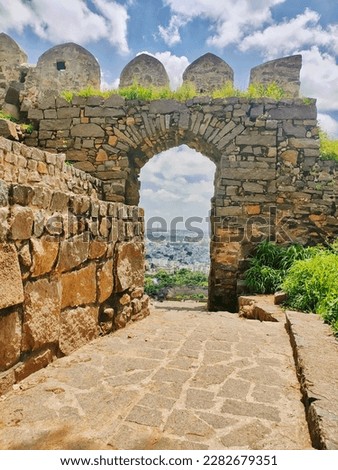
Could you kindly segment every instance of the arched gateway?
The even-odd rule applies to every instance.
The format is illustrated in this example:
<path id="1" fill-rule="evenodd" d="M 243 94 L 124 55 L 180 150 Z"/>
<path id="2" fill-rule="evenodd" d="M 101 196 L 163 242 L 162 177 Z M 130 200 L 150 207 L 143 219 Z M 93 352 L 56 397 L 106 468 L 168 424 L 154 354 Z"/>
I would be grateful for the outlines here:
<path id="1" fill-rule="evenodd" d="M 238 295 L 242 290 L 242 279 L 248 258 L 256 243 L 266 238 L 280 242 L 297 241 L 303 243 L 332 236 L 336 231 L 336 219 L 334 163 L 319 160 L 319 143 L 317 134 L 316 107 L 314 101 L 288 100 L 278 102 L 266 99 L 250 100 L 241 98 L 215 99 L 200 97 L 184 102 L 165 100 L 145 102 L 136 100 L 130 101 L 116 95 L 105 100 L 100 97 L 75 97 L 71 103 L 59 98 L 48 100 L 29 112 L 29 118 L 34 121 L 38 130 L 29 143 L 44 148 L 65 151 L 67 159 L 76 167 L 86 171 L 103 181 L 104 200 L 139 205 L 139 171 L 153 156 L 165 150 L 185 144 L 211 159 L 216 166 L 211 223 L 211 265 L 209 285 L 209 310 L 236 309 Z"/>

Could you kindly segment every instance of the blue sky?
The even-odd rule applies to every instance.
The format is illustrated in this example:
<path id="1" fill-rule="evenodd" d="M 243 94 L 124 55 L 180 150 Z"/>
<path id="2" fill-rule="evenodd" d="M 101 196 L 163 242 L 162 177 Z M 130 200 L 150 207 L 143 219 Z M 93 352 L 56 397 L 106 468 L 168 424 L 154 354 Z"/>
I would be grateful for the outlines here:
<path id="1" fill-rule="evenodd" d="M 179 85 L 182 73 L 189 63 L 209 51 L 221 57 L 234 69 L 236 86 L 243 89 L 247 86 L 250 70 L 254 66 L 268 60 L 300 52 L 304 58 L 301 79 L 301 91 L 303 95 L 317 98 L 320 125 L 333 136 L 338 137 L 338 0 L 126 0 L 0 0 L 0 30 L 12 36 L 27 53 L 30 63 L 35 63 L 41 54 L 56 44 L 73 41 L 87 48 L 98 60 L 101 66 L 104 87 L 116 86 L 121 71 L 126 64 L 140 52 L 148 52 L 160 59 L 166 67 L 173 87 Z M 148 192 L 153 189 L 153 196 L 163 189 L 154 183 L 160 171 L 165 171 L 165 165 L 162 169 L 158 168 L 148 175 L 143 186 Z M 200 175 L 200 169 L 196 170 L 196 181 L 205 182 L 213 179 L 213 168 L 205 158 L 205 175 Z M 178 171 L 184 155 L 196 155 L 186 147 L 179 150 L 172 150 L 168 158 L 174 154 L 181 157 L 176 163 Z M 162 192 L 162 200 L 167 196 L 168 209 L 175 205 L 168 194 Z M 208 201 L 204 205 L 199 202 L 200 213 L 210 205 Z M 203 193 L 205 202 L 211 197 L 208 193 Z M 182 177 L 189 183 L 188 176 L 181 173 Z"/>

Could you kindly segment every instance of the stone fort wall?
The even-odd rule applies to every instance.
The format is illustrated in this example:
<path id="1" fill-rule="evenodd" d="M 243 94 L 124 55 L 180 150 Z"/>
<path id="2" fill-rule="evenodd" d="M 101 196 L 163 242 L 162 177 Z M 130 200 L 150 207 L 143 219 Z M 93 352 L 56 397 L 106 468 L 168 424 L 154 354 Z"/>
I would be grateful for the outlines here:
<path id="1" fill-rule="evenodd" d="M 242 291 L 244 272 L 247 266 L 247 260 L 256 244 L 265 238 L 283 243 L 297 242 L 304 243 L 324 242 L 337 235 L 337 189 L 336 162 L 320 160 L 315 100 L 305 102 L 301 99 L 278 101 L 269 99 L 251 100 L 240 98 L 216 99 L 197 97 L 184 103 L 170 100 L 144 102 L 135 100 L 129 101 L 116 95 L 106 99 L 99 97 L 81 98 L 75 97 L 71 103 L 59 98 L 45 100 L 28 114 L 36 129 L 25 143 L 48 150 L 63 151 L 74 167 L 85 171 L 102 181 L 103 199 L 137 206 L 139 199 L 139 176 L 143 167 L 155 155 L 165 150 L 184 144 L 199 151 L 215 163 L 215 191 L 211 206 L 211 269 L 209 285 L 209 308 L 236 310 L 238 294 Z"/>
<path id="2" fill-rule="evenodd" d="M 142 318 L 149 313 L 148 300 L 143 291 L 144 263 L 143 226 L 143 211 L 137 207 L 100 200 L 101 183 L 89 175 L 65 164 L 65 156 L 46 152 L 0 138 L 0 352 L 0 394 L 26 376 L 51 362 L 54 358 L 66 355 L 90 340 L 124 326 L 127 322 Z"/>
<path id="3" fill-rule="evenodd" d="M 35 67 L 26 65 L 27 56 L 8 35 L 0 34 L 0 105 L 5 111 L 26 117 L 34 125 L 34 132 L 25 138 L 25 145 L 0 138 L 0 277 L 2 288 L 0 306 L 0 392 L 39 368 L 101 334 L 107 333 L 149 313 L 148 300 L 143 291 L 144 267 L 144 230 L 143 211 L 139 207 L 140 173 L 151 158 L 162 151 L 184 144 L 199 151 L 215 163 L 215 190 L 211 205 L 211 266 L 209 282 L 209 310 L 237 310 L 237 298 L 244 288 L 243 277 L 249 257 L 258 242 L 267 239 L 282 243 L 324 243 L 337 236 L 337 167 L 335 162 L 320 160 L 315 100 L 299 100 L 301 56 L 278 59 L 252 69 L 250 81 L 266 84 L 274 82 L 285 88 L 292 99 L 277 101 L 267 99 L 253 100 L 238 98 L 218 99 L 202 96 L 183 102 L 169 100 L 151 101 L 127 101 L 116 94 L 107 99 L 74 97 L 70 103 L 56 96 L 64 89 L 78 90 L 89 85 L 100 88 L 100 69 L 93 55 L 74 43 L 56 46 L 42 56 Z M 223 60 L 209 53 L 190 64 L 182 80 L 195 83 L 198 93 L 205 93 L 233 80 L 233 71 Z M 162 86 L 168 84 L 168 76 L 163 66 L 156 59 L 143 54 L 130 62 L 121 73 L 121 86 L 129 85 L 135 76 L 142 85 Z"/>

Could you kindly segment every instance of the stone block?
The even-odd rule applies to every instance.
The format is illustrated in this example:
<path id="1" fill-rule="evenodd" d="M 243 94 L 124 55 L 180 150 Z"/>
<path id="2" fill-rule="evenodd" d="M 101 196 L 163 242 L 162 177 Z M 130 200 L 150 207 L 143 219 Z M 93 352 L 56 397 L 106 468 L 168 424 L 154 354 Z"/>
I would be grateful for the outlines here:
<path id="1" fill-rule="evenodd" d="M 51 130 L 52 131 L 63 130 L 67 130 L 70 128 L 71 124 L 71 119 L 46 119 L 40 121 L 40 131 L 47 131 Z"/>
<path id="2" fill-rule="evenodd" d="M 15 368 L 15 382 L 19 382 L 33 373 L 45 367 L 52 362 L 54 358 L 53 353 L 49 348 L 43 352 L 38 352 L 33 355 L 27 359 L 24 363 Z"/>
<path id="3" fill-rule="evenodd" d="M 24 299 L 23 287 L 18 255 L 16 250 L 14 244 L 0 244 L 0 284 L 1 288 L 0 303 L 0 309 L 2 309 L 22 303 Z"/>
<path id="4" fill-rule="evenodd" d="M 320 144 L 319 139 L 303 138 L 304 139 L 298 138 L 290 138 L 289 141 L 289 145 L 294 148 L 301 149 L 318 149 L 318 157 L 319 155 L 319 150 Z"/>
<path id="5" fill-rule="evenodd" d="M 88 107 L 88 105 L 85 109 L 85 116 L 90 118 L 95 117 L 110 117 L 112 118 L 121 117 L 125 116 L 125 111 L 122 109 L 115 108 L 101 107 Z"/>
<path id="6" fill-rule="evenodd" d="M 84 262 L 88 259 L 89 247 L 90 242 L 88 233 L 83 233 L 85 234 L 78 235 L 66 240 L 61 242 L 60 249 L 60 253 L 59 260 L 57 266 L 57 271 L 62 272 L 69 271 L 74 268 L 78 266 Z"/>
<path id="7" fill-rule="evenodd" d="M 243 186 L 244 191 L 251 193 L 262 193 L 264 192 L 264 188 L 261 184 L 253 182 L 245 182 L 244 181 Z"/>
<path id="8" fill-rule="evenodd" d="M 32 108 L 28 110 L 28 119 L 33 120 L 42 120 L 44 116 L 43 115 L 43 111 L 39 109 Z"/>
<path id="9" fill-rule="evenodd" d="M 105 150 L 101 149 L 100 148 L 96 156 L 96 162 L 104 162 L 108 160 L 108 156 Z"/>
<path id="10" fill-rule="evenodd" d="M 32 201 L 34 195 L 34 191 L 32 187 L 31 186 L 19 185 L 14 185 L 12 188 L 12 197 L 11 195 L 12 204 L 19 204 L 17 205 L 25 206 L 29 205 Z"/>
<path id="11" fill-rule="evenodd" d="M 12 215 L 10 225 L 11 238 L 14 240 L 22 240 L 31 238 L 32 233 L 34 217 L 33 216 L 33 212 L 30 208 L 26 207 L 17 206 L 13 206 L 12 211 Z"/>
<path id="12" fill-rule="evenodd" d="M 59 119 L 76 118 L 80 116 L 80 109 L 77 107 L 66 107 L 64 108 L 59 108 L 57 111 L 57 118 Z"/>
<path id="13" fill-rule="evenodd" d="M 57 343 L 59 336 L 60 304 L 60 284 L 56 280 L 41 279 L 27 283 L 24 290 L 25 292 L 24 316 L 22 346 L 23 351 L 36 350 L 40 348 L 46 344 Z"/>
<path id="14" fill-rule="evenodd" d="M 57 113 L 55 109 L 48 109 L 50 110 L 45 110 L 44 113 L 44 118 L 47 119 L 57 119 Z"/>
<path id="15" fill-rule="evenodd" d="M 9 213 L 9 209 L 7 208 L 0 208 L 0 242 L 7 239 L 7 235 L 9 230 L 8 217 Z"/>
<path id="16" fill-rule="evenodd" d="M 53 193 L 50 206 L 51 211 L 56 212 L 62 212 L 66 211 L 68 206 L 69 196 L 63 192 L 57 191 Z"/>
<path id="17" fill-rule="evenodd" d="M 0 207 L 5 207 L 8 205 L 8 201 L 9 191 L 8 186 L 4 181 L 0 180 Z"/>
<path id="18" fill-rule="evenodd" d="M 274 180 L 276 176 L 276 171 L 273 169 L 266 169 L 262 170 L 261 168 L 251 169 L 253 168 L 229 168 L 221 171 L 221 176 L 228 179 L 231 182 L 230 180 L 241 181 L 250 181 L 255 180 L 265 181 Z"/>
<path id="19" fill-rule="evenodd" d="M 117 249 L 116 270 L 117 275 L 116 284 L 116 291 L 121 292 L 127 289 L 132 289 L 138 287 L 143 287 L 144 279 L 144 272 L 145 268 L 143 247 L 143 243 L 134 243 L 131 242 L 127 243 L 120 243 Z"/>
<path id="20" fill-rule="evenodd" d="M 95 172 L 96 168 L 95 167 L 91 162 L 86 161 L 83 161 L 79 162 L 75 162 L 73 166 L 78 169 L 85 172 Z"/>
<path id="21" fill-rule="evenodd" d="M 286 135 L 290 137 L 305 138 L 306 134 L 306 129 L 304 125 L 296 126 L 294 126 L 291 122 L 287 121 L 283 123 L 283 129 Z"/>
<path id="22" fill-rule="evenodd" d="M 45 237 L 41 238 L 31 238 L 32 256 L 32 261 L 31 276 L 36 277 L 41 276 L 47 273 L 51 272 L 57 258 L 59 250 L 59 243 L 57 239 L 52 237 Z"/>
<path id="23" fill-rule="evenodd" d="M 108 260 L 98 272 L 98 302 L 103 303 L 112 293 L 114 285 L 113 270 L 114 264 L 112 259 Z"/>
<path id="24" fill-rule="evenodd" d="M 8 314 L 0 314 L 0 349 L 1 353 L 0 358 L 0 370 L 4 370 L 9 368 L 14 365 L 18 361 L 20 357 L 21 345 L 21 321 L 19 313 L 15 311 Z"/>
<path id="25" fill-rule="evenodd" d="M 113 95 L 106 99 L 103 105 L 103 107 L 119 107 L 124 105 L 125 103 L 125 98 L 116 94 L 117 95 Z"/>
<path id="26" fill-rule="evenodd" d="M 90 242 L 88 257 L 90 259 L 97 259 L 102 258 L 105 254 L 107 250 L 107 243 L 96 240 L 94 240 Z"/>
<path id="27" fill-rule="evenodd" d="M 96 266 L 94 262 L 86 267 L 79 270 L 63 274 L 61 278 L 62 294 L 61 306 L 62 308 L 79 306 L 96 302 Z"/>
<path id="28" fill-rule="evenodd" d="M 14 140 L 19 140 L 18 134 L 17 133 L 16 124 L 10 121 L 4 119 L 0 119 L 0 135 L 7 139 Z"/>
<path id="29" fill-rule="evenodd" d="M 216 208 L 216 215 L 217 217 L 230 216 L 240 216 L 243 214 L 243 210 L 242 206 L 230 206 L 226 207 L 220 207 Z"/>
<path id="30" fill-rule="evenodd" d="M 253 204 L 255 205 L 251 205 L 245 206 L 246 213 L 249 215 L 257 215 L 261 213 L 261 208 L 259 204 Z"/>
<path id="31" fill-rule="evenodd" d="M 67 355 L 92 340 L 98 336 L 98 308 L 96 307 L 86 306 L 88 307 L 79 307 L 63 311 L 60 318 L 60 330 L 59 349 L 63 354 Z"/>
<path id="32" fill-rule="evenodd" d="M 71 135 L 74 137 L 84 137 L 88 138 L 95 137 L 104 137 L 105 133 L 104 131 L 99 125 L 95 124 L 79 124 L 74 126 L 71 130 Z"/>
<path id="33" fill-rule="evenodd" d="M 86 161 L 88 157 L 88 153 L 86 150 L 68 149 L 67 152 L 67 160 L 74 161 Z"/>
<path id="34" fill-rule="evenodd" d="M 274 135 L 249 134 L 244 135 L 243 134 L 236 137 L 236 144 L 239 145 L 265 146 L 268 147 L 276 146 L 276 136 Z"/>
<path id="35" fill-rule="evenodd" d="M 298 152 L 294 150 L 287 150 L 281 154 L 281 157 L 284 162 L 288 162 L 295 166 L 297 163 L 298 156 Z"/>
<path id="36" fill-rule="evenodd" d="M 14 369 L 12 369 L 0 374 L 0 396 L 3 394 L 7 393 L 15 383 L 15 378 Z"/>
<path id="37" fill-rule="evenodd" d="M 186 105 L 175 100 L 169 100 L 162 99 L 160 100 L 155 100 L 150 102 L 149 107 L 149 113 L 152 114 L 167 114 L 175 112 L 183 112 L 183 113 L 188 111 L 188 109 Z"/>
<path id="38" fill-rule="evenodd" d="M 301 120 L 308 119 L 313 120 L 317 118 L 317 110 L 315 104 L 305 105 L 295 105 L 288 107 L 284 106 L 273 108 L 268 111 L 269 117 L 270 119 L 281 120 L 286 120 L 297 119 Z"/>

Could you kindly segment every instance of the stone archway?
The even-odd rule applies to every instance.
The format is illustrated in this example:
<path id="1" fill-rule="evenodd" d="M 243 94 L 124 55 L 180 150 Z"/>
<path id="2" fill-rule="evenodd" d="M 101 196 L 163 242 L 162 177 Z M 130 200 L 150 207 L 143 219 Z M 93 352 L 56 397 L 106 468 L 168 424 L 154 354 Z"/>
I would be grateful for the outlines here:
<path id="1" fill-rule="evenodd" d="M 147 112 L 138 113 L 136 107 L 126 118 L 122 125 L 113 128 L 114 135 L 124 146 L 123 152 L 128 162 L 128 175 L 125 181 L 125 202 L 129 205 L 139 205 L 139 180 L 140 170 L 154 156 L 161 152 L 184 144 L 203 154 L 215 164 L 215 180 L 211 211 L 211 243 L 210 248 L 211 266 L 209 280 L 209 310 L 225 309 L 236 312 L 237 306 L 237 285 L 240 263 L 243 257 L 244 240 L 238 240 L 238 230 L 244 234 L 243 219 L 232 225 L 227 224 L 232 217 L 244 216 L 245 220 L 247 213 L 243 213 L 243 199 L 237 200 L 238 192 L 234 188 L 239 186 L 238 180 L 243 178 L 239 175 L 229 175 L 229 181 L 224 183 L 224 171 L 228 167 L 229 174 L 232 170 L 233 163 L 241 158 L 241 146 L 236 145 L 236 140 L 246 129 L 243 121 L 248 109 L 245 105 L 245 113 L 238 107 L 227 105 L 228 113 L 220 112 L 222 107 L 218 106 L 208 112 L 204 112 L 202 105 L 205 100 L 202 98 L 193 100 L 190 106 L 174 101 L 165 100 L 150 102 Z M 276 145 L 275 131 L 261 138 L 260 145 L 264 145 L 264 155 L 267 151 L 265 147 Z M 106 198 L 109 199 L 110 189 L 109 182 L 105 183 Z M 247 165 L 247 173 L 251 173 L 254 166 L 250 161 Z M 225 224 L 228 232 L 225 237 Z M 268 167 L 274 165 L 270 160 Z M 225 188 L 230 185 L 230 192 Z"/>
<path id="2" fill-rule="evenodd" d="M 43 148 L 64 151 L 66 142 L 66 157 L 75 167 L 88 172 L 100 180 L 98 184 L 103 200 L 138 206 L 139 198 L 139 185 L 138 178 L 140 170 L 153 156 L 165 150 L 185 144 L 211 159 L 216 164 L 215 189 L 212 205 L 211 269 L 209 287 L 209 310 L 236 310 L 238 294 L 242 292 L 243 278 L 249 256 L 256 244 L 264 238 L 282 242 L 297 241 L 301 243 L 320 241 L 336 233 L 335 174 L 334 163 L 319 160 L 319 145 L 317 135 L 316 107 L 314 102 L 305 103 L 301 100 L 276 101 L 267 99 L 255 100 L 240 98 L 216 99 L 199 97 L 183 102 L 168 100 L 149 101 L 127 100 L 116 94 L 105 100 L 101 97 L 75 98 L 69 103 L 59 98 L 48 100 L 29 113 L 37 128 L 36 136 L 29 139 L 28 144 Z"/>

